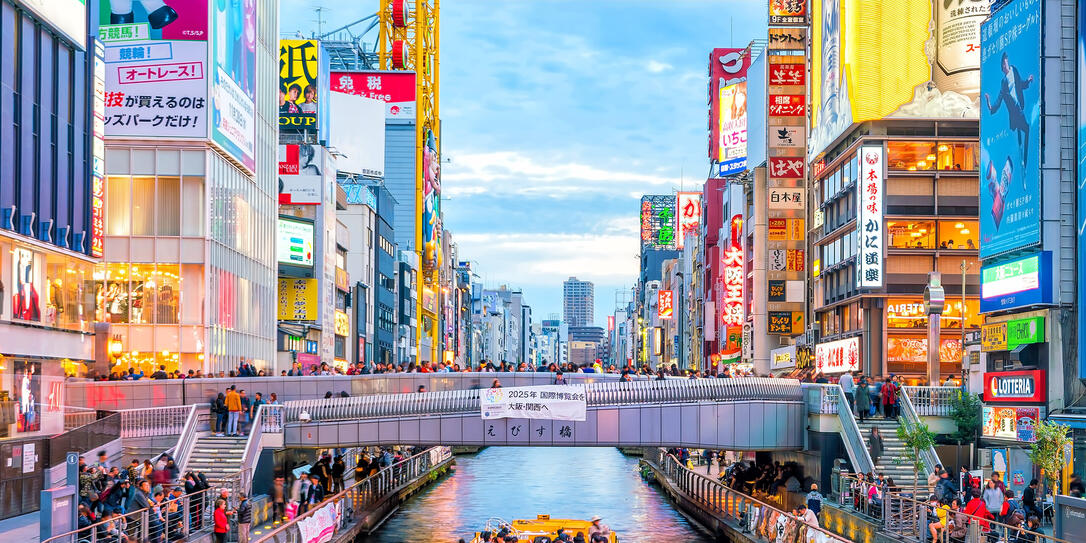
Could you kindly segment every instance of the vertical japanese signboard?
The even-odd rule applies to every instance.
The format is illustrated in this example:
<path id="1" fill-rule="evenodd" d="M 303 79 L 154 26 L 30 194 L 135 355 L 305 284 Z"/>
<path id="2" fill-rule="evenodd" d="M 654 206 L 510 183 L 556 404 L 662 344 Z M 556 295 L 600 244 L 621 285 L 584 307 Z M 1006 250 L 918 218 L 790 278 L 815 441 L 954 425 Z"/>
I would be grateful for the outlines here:
<path id="1" fill-rule="evenodd" d="M 860 177 L 858 200 L 859 205 L 857 227 L 860 247 L 859 258 L 859 272 L 857 276 L 858 286 L 862 288 L 878 288 L 884 286 L 884 236 L 883 231 L 884 151 L 881 143 L 875 146 L 862 146 L 859 151 Z"/>
<path id="2" fill-rule="evenodd" d="M 662 290 L 658 292 L 658 318 L 664 320 L 672 319 L 673 315 L 673 291 L 669 290 Z"/>
<path id="3" fill-rule="evenodd" d="M 676 201 L 676 195 L 644 195 L 641 200 L 640 221 L 641 245 L 642 249 L 674 249 L 676 242 L 676 219 L 675 215 Z"/>
<path id="4" fill-rule="evenodd" d="M 766 105 L 767 170 L 765 196 L 768 221 L 767 250 L 767 284 L 761 286 L 767 289 L 767 330 L 769 334 L 792 336 L 804 333 L 806 329 L 804 299 L 807 263 L 805 222 L 807 209 L 806 188 L 807 169 L 806 158 L 807 86 L 806 30 L 807 9 L 805 0 L 771 0 L 770 5 L 770 20 L 765 87 Z"/>
<path id="5" fill-rule="evenodd" d="M 718 48 L 713 50 L 710 56 L 709 75 L 709 97 L 710 119 L 709 158 L 716 165 L 713 170 L 716 175 L 725 176 L 745 170 L 747 165 L 747 71 L 750 64 L 751 54 L 750 49 Z"/>
<path id="6" fill-rule="evenodd" d="M 131 2 L 119 0 L 101 0 L 100 5 L 98 40 L 105 44 L 104 59 L 105 66 L 104 123 L 105 136 L 114 137 L 149 137 L 206 139 L 208 135 L 207 47 L 208 2 L 188 2 L 160 8 L 170 10 L 172 17 L 156 18 L 154 13 L 134 12 Z"/>
<path id="7" fill-rule="evenodd" d="M 735 214 L 729 224 L 730 233 L 729 242 L 722 251 L 723 293 L 721 304 L 721 330 L 725 331 L 725 338 L 735 337 L 740 339 L 726 341 L 721 355 L 724 360 L 740 358 L 742 347 L 742 330 L 746 317 L 743 306 L 744 296 L 743 290 L 745 282 L 743 246 L 743 215 Z"/>
<path id="8" fill-rule="evenodd" d="M 96 38 L 93 42 L 93 75 L 92 156 L 92 166 L 90 256 L 101 258 L 104 253 L 104 209 L 105 191 L 104 170 L 105 96 L 106 88 L 105 77 L 106 69 L 104 44 Z"/>
<path id="9" fill-rule="evenodd" d="M 676 249 L 682 249 L 685 244 L 685 240 L 688 236 L 692 239 L 697 238 L 701 215 L 701 192 L 680 192 L 676 194 L 677 202 L 677 222 Z"/>

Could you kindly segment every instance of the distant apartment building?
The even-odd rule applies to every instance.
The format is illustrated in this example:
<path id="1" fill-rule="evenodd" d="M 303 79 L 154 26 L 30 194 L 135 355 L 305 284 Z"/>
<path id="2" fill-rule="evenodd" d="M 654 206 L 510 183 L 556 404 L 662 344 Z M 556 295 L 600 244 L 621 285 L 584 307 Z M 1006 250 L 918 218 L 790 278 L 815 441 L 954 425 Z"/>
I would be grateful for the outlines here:
<path id="1" fill-rule="evenodd" d="M 593 325 L 594 285 L 591 281 L 580 281 L 575 277 L 571 277 L 563 283 L 563 296 L 564 322 L 571 327 L 584 327 Z"/>

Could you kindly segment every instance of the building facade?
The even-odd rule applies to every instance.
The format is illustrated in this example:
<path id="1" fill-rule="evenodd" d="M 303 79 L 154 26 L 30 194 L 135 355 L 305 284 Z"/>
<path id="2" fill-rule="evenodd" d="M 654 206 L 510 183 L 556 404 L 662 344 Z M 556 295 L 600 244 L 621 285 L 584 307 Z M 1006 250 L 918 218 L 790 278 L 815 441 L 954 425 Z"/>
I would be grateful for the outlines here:
<path id="1" fill-rule="evenodd" d="M 575 277 L 571 277 L 563 283 L 563 322 L 572 327 L 592 326 L 594 320 L 594 286 L 592 282 L 579 280 Z"/>

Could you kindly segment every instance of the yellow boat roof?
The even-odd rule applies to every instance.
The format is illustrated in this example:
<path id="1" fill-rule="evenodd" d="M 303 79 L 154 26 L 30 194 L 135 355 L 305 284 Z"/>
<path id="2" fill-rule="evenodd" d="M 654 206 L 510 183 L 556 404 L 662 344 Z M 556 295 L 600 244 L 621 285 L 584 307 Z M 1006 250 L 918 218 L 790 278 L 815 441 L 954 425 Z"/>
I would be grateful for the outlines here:
<path id="1" fill-rule="evenodd" d="M 558 519 L 552 518 L 548 515 L 538 515 L 536 519 L 514 519 L 510 524 L 519 534 L 521 541 L 533 541 L 534 537 L 541 536 L 556 537 L 559 529 L 563 530 L 572 537 L 581 532 L 587 540 L 588 531 L 592 524 L 589 520 L 565 519 Z M 613 543 L 617 543 L 618 539 L 616 533 L 612 532 L 609 539 Z"/>

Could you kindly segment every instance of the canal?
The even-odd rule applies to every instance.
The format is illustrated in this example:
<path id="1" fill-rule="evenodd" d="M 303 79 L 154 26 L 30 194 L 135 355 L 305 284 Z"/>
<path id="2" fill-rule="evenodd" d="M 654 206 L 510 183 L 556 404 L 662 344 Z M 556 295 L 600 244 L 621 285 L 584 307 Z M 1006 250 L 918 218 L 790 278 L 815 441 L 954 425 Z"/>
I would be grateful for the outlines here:
<path id="1" fill-rule="evenodd" d="M 623 542 L 671 541 L 692 543 L 713 541 L 677 512 L 658 488 L 643 481 L 637 470 L 637 460 L 623 455 L 615 448 L 542 448 L 492 447 L 473 455 L 457 456 L 455 474 L 409 500 L 377 533 L 362 540 L 367 543 L 401 543 L 407 541 L 425 541 L 435 543 L 456 543 L 460 537 L 469 542 L 474 531 L 481 528 L 488 518 L 499 517 L 507 521 L 518 518 L 534 518 L 538 514 L 549 514 L 554 518 L 586 519 L 599 514 Z"/>

